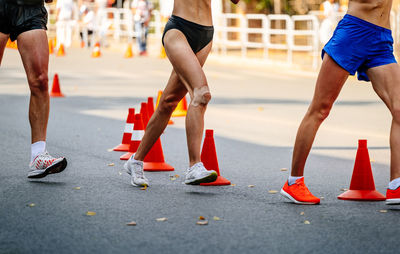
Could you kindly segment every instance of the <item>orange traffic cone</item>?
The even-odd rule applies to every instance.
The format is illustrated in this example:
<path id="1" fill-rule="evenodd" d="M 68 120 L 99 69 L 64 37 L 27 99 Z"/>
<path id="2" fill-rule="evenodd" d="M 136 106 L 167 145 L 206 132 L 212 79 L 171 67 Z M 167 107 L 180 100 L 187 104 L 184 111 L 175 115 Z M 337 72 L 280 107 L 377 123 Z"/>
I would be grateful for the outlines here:
<path id="1" fill-rule="evenodd" d="M 112 149 L 115 151 L 128 151 L 129 149 L 130 143 L 134 125 L 135 113 L 135 109 L 133 108 L 129 108 L 129 111 L 128 116 L 126 122 L 124 131 L 121 144 Z"/>
<path id="2" fill-rule="evenodd" d="M 148 97 L 147 103 L 148 115 L 149 119 L 151 118 L 154 113 L 154 104 L 153 97 Z"/>
<path id="3" fill-rule="evenodd" d="M 132 58 L 134 55 L 132 50 L 132 46 L 131 43 L 129 43 L 124 55 L 125 58 Z"/>
<path id="4" fill-rule="evenodd" d="M 202 183 L 199 185 L 209 186 L 230 185 L 230 181 L 221 176 L 220 173 L 219 169 L 218 162 L 215 145 L 213 134 L 213 130 L 208 129 L 206 132 L 204 141 L 201 154 L 201 160 L 207 170 L 214 170 L 217 172 L 218 176 L 217 180 L 213 182 L 209 183 Z"/>
<path id="5" fill-rule="evenodd" d="M 93 52 L 92 50 L 92 55 L 91 55 L 93 58 L 97 58 L 101 56 L 100 48 L 100 44 L 101 43 L 97 42 L 94 47 Z"/>
<path id="6" fill-rule="evenodd" d="M 141 104 L 140 114 L 141 112 L 144 128 L 145 129 L 146 129 L 149 119 L 148 112 L 147 103 L 143 102 Z"/>
<path id="7" fill-rule="evenodd" d="M 164 46 L 162 46 L 161 49 L 159 57 L 163 59 L 167 57 L 166 52 Z"/>
<path id="8" fill-rule="evenodd" d="M 52 89 L 50 93 L 50 96 L 53 97 L 64 97 L 64 94 L 62 94 L 60 87 L 59 81 L 58 74 L 55 74 L 53 80 Z"/>
<path id="9" fill-rule="evenodd" d="M 156 103 L 156 109 L 158 107 L 159 103 L 162 93 L 161 89 L 160 91 L 159 89 L 157 98 Z M 168 123 L 168 125 L 171 125 L 175 123 L 170 119 Z"/>
<path id="10" fill-rule="evenodd" d="M 174 171 L 174 167 L 166 163 L 164 158 L 163 151 L 160 138 L 159 138 L 153 146 L 149 152 L 144 159 L 144 171 Z"/>
<path id="11" fill-rule="evenodd" d="M 135 114 L 135 118 L 134 123 L 133 132 L 132 132 L 130 144 L 128 152 L 121 156 L 120 159 L 121 160 L 128 160 L 137 150 L 139 146 L 141 141 L 144 134 L 144 128 L 141 114 L 139 113 L 140 114 Z"/>
<path id="12" fill-rule="evenodd" d="M 338 199 L 346 200 L 369 201 L 382 201 L 386 199 L 385 196 L 378 192 L 375 188 L 375 186 L 371 166 L 367 146 L 367 140 L 358 140 L 358 148 L 356 156 L 354 168 L 351 181 L 349 190 L 345 192 L 338 196 Z"/>
<path id="13" fill-rule="evenodd" d="M 11 39 L 9 38 L 6 45 L 7 48 L 16 49 L 18 49 L 16 41 L 11 42 L 13 41 L 9 40 Z"/>
<path id="14" fill-rule="evenodd" d="M 175 117 L 186 116 L 187 112 L 187 106 L 186 95 L 178 104 L 176 108 L 172 114 L 172 117 Z"/>
<path id="15" fill-rule="evenodd" d="M 56 57 L 57 56 L 65 56 L 64 45 L 62 44 L 61 43 L 58 49 Z"/>
<path id="16" fill-rule="evenodd" d="M 52 39 L 50 39 L 48 40 L 49 50 L 49 54 L 53 54 L 54 52 L 54 48 Z"/>

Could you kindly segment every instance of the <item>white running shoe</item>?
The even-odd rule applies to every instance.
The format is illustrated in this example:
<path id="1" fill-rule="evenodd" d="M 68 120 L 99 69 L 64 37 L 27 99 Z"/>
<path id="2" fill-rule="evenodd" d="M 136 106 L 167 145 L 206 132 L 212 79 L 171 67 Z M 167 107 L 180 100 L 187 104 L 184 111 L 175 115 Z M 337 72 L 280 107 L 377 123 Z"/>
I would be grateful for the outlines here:
<path id="1" fill-rule="evenodd" d="M 138 187 L 145 186 L 149 186 L 149 182 L 147 178 L 144 176 L 143 167 L 143 162 L 134 160 L 133 158 L 133 154 L 130 159 L 124 164 L 124 168 L 129 175 L 131 175 L 131 184 L 134 186 Z"/>
<path id="2" fill-rule="evenodd" d="M 205 183 L 214 182 L 217 178 L 218 176 L 215 170 L 207 170 L 204 166 L 202 162 L 198 162 L 191 167 L 187 170 L 186 175 L 185 184 L 195 185 L 199 185 L 201 183 Z"/>
<path id="3" fill-rule="evenodd" d="M 59 173 L 63 171 L 66 167 L 67 166 L 67 162 L 66 158 L 62 157 L 56 158 L 53 157 L 46 151 L 37 156 L 29 165 L 30 169 L 30 170 L 28 174 L 28 178 L 42 178 L 48 175 L 49 174 Z"/>

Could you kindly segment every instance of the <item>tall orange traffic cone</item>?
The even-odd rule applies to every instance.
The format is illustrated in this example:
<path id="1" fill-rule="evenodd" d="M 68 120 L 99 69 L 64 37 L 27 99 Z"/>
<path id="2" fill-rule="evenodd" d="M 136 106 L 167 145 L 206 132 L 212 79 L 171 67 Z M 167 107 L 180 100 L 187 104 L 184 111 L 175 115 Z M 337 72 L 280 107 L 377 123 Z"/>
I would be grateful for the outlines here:
<path id="1" fill-rule="evenodd" d="M 175 117 L 186 116 L 187 112 L 187 106 L 186 95 L 178 104 L 176 108 L 172 114 L 172 117 Z"/>
<path id="2" fill-rule="evenodd" d="M 367 140 L 358 140 L 358 148 L 356 156 L 354 168 L 352 176 L 349 190 L 345 192 L 338 196 L 338 199 L 346 200 L 369 201 L 382 201 L 386 199 L 385 196 L 378 192 L 375 188 L 375 186 L 371 166 L 367 146 Z"/>
<path id="3" fill-rule="evenodd" d="M 214 170 L 217 172 L 218 176 L 217 180 L 213 182 L 209 183 L 202 183 L 199 185 L 209 186 L 230 185 L 230 181 L 221 176 L 220 174 L 218 162 L 215 145 L 213 134 L 213 130 L 207 128 L 201 154 L 201 160 L 207 170 Z"/>
<path id="4" fill-rule="evenodd" d="M 58 74 L 55 74 L 53 80 L 52 89 L 50 93 L 50 96 L 53 97 L 64 97 L 64 94 L 62 94 L 60 87 L 59 81 Z"/>
<path id="5" fill-rule="evenodd" d="M 61 44 L 60 45 L 57 52 L 56 56 L 65 56 L 65 53 L 64 46 L 65 45 Z"/>
<path id="6" fill-rule="evenodd" d="M 148 97 L 147 103 L 148 115 L 149 119 L 151 118 L 154 113 L 154 104 L 153 97 Z"/>
<path id="7" fill-rule="evenodd" d="M 144 128 L 145 130 L 146 128 L 149 120 L 147 104 L 146 102 L 142 102 L 141 105 L 140 114 L 141 112 Z"/>
<path id="8" fill-rule="evenodd" d="M 129 149 L 130 143 L 134 125 L 135 115 L 135 109 L 133 108 L 129 108 L 128 116 L 126 122 L 124 131 L 121 144 L 120 144 L 112 149 L 115 151 L 128 151 Z"/>
<path id="9" fill-rule="evenodd" d="M 158 92 L 156 103 L 156 108 L 158 107 L 160 100 L 160 99 L 162 95 L 162 91 L 160 89 Z M 174 124 L 173 120 L 170 119 L 168 123 L 168 125 L 170 125 Z"/>
<path id="10" fill-rule="evenodd" d="M 135 114 L 135 118 L 134 123 L 133 132 L 132 132 L 130 144 L 128 152 L 121 156 L 120 159 L 121 160 L 128 160 L 137 150 L 139 146 L 141 141 L 144 134 L 144 128 L 141 114 L 139 113 L 140 114 Z"/>
<path id="11" fill-rule="evenodd" d="M 134 55 L 132 49 L 132 45 L 133 44 L 129 43 L 124 55 L 125 58 L 132 58 Z"/>
<path id="12" fill-rule="evenodd" d="M 100 48 L 100 44 L 101 43 L 97 42 L 94 47 L 92 53 L 91 57 L 96 58 L 100 57 L 101 55 Z"/>
<path id="13" fill-rule="evenodd" d="M 164 158 L 163 151 L 160 138 L 159 138 L 153 146 L 149 152 L 144 159 L 144 171 L 174 171 L 174 167 L 166 163 Z"/>
<path id="14" fill-rule="evenodd" d="M 14 41 L 12 42 L 10 38 L 9 38 L 6 45 L 7 48 L 16 49 L 18 49 L 16 41 Z"/>
<path id="15" fill-rule="evenodd" d="M 49 54 L 53 54 L 54 52 L 53 40 L 51 39 L 49 39 L 48 42 L 49 50 Z"/>

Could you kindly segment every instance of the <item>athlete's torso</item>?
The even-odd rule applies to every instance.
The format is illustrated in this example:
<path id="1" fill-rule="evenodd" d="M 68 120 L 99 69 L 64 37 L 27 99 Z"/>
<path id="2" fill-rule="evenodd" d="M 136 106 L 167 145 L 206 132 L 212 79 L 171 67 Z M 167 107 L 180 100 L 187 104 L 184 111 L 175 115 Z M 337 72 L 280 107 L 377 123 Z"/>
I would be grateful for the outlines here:
<path id="1" fill-rule="evenodd" d="M 390 13 L 392 4 L 392 0 L 350 0 L 348 9 L 347 13 L 353 16 L 360 18 L 376 25 L 384 27 L 390 29 Z"/>
<path id="2" fill-rule="evenodd" d="M 212 24 L 211 4 L 211 0 L 175 0 L 174 3 L 173 14 L 182 18 L 201 25 L 207 26 L 211 26 Z"/>

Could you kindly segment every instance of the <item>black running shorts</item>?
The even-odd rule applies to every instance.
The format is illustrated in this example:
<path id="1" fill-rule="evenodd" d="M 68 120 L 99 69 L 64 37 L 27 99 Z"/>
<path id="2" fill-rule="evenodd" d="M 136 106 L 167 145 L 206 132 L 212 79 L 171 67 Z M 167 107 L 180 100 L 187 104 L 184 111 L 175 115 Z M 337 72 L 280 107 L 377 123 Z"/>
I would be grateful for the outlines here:
<path id="1" fill-rule="evenodd" d="M 19 35 L 24 32 L 31 30 L 38 29 L 42 29 L 47 30 L 47 27 L 46 27 L 48 15 L 43 3 L 39 5 L 19 5 L 15 3 L 8 2 L 7 0 L 0 0 L 0 32 L 5 34 L 9 34 L 12 41 L 16 40 Z"/>

